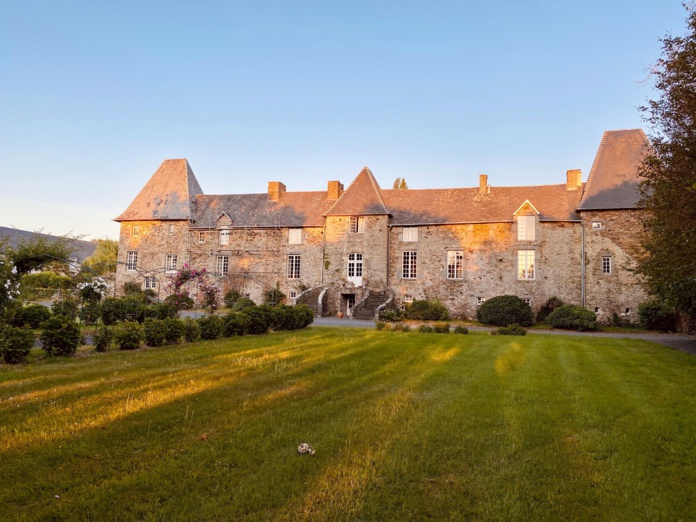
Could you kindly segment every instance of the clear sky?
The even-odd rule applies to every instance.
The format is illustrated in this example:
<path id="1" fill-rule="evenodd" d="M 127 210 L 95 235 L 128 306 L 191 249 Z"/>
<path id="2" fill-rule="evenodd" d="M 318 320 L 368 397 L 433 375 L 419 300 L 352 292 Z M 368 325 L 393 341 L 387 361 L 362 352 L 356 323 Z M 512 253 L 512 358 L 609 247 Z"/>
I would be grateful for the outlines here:
<path id="1" fill-rule="evenodd" d="M 679 0 L 644 0 L 406 1 L 133 1 L 3 1 L 0 22 L 0 226 L 118 239 L 118 225 L 111 220 L 124 210 L 164 159 L 187 157 L 205 193 L 260 193 L 272 179 L 284 182 L 289 190 L 325 190 L 327 180 L 338 179 L 347 185 L 366 164 L 384 188 L 390 188 L 395 177 L 405 177 L 411 189 L 476 186 L 479 173 L 487 173 L 492 186 L 564 183 L 566 169 L 581 168 L 586 179 L 604 130 L 644 127 L 637 108 L 655 94 L 646 80 L 648 67 L 660 56 L 660 36 L 685 33 L 686 12 Z"/>

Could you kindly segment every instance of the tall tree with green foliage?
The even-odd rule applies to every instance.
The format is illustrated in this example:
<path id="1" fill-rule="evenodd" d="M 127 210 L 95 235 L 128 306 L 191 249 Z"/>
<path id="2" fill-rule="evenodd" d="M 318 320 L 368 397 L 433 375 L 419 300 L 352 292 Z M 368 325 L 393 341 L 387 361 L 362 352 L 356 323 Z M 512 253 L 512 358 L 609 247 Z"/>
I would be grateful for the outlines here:
<path id="1" fill-rule="evenodd" d="M 659 96 L 640 109 L 650 127 L 650 139 L 653 149 L 647 156 L 641 168 L 642 186 L 642 202 L 648 212 L 643 240 L 645 255 L 639 265 L 639 270 L 645 278 L 649 292 L 693 321 L 696 316 L 696 11 L 687 5 L 687 34 L 683 36 L 667 36 L 662 39 L 662 55 L 651 70 Z"/>
<path id="2" fill-rule="evenodd" d="M 118 241 L 107 239 L 101 239 L 97 241 L 97 246 L 94 253 L 85 260 L 84 264 L 94 273 L 101 275 L 108 273 L 114 273 L 116 270 L 118 251 Z"/>

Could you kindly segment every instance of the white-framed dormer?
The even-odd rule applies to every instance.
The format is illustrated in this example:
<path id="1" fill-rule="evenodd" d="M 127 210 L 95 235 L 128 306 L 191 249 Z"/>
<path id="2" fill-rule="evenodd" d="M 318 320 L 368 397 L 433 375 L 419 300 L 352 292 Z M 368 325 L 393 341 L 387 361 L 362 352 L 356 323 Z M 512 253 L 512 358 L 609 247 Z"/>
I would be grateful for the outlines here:
<path id="1" fill-rule="evenodd" d="M 536 241 L 536 229 L 540 213 L 529 200 L 525 200 L 525 202 L 517 209 L 513 215 L 517 225 L 517 241 Z"/>
<path id="2" fill-rule="evenodd" d="M 218 235 L 219 240 L 218 241 L 219 245 L 224 246 L 229 245 L 230 243 L 231 228 L 233 224 L 233 220 L 231 218 L 227 213 L 223 211 L 218 217 L 217 221 Z"/>

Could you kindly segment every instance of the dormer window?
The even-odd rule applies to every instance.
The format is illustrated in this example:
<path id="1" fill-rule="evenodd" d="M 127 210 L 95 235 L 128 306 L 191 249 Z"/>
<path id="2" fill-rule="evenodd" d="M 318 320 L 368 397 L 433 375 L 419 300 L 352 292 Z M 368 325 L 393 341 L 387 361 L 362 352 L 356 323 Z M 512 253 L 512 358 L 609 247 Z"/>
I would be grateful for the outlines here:
<path id="1" fill-rule="evenodd" d="M 418 242 L 418 227 L 403 227 L 403 242 Z"/>
<path id="2" fill-rule="evenodd" d="M 219 241 L 220 245 L 229 245 L 230 237 L 230 230 L 220 230 L 219 235 Z"/>
<path id="3" fill-rule="evenodd" d="M 536 216 L 532 215 L 517 216 L 517 229 L 518 241 L 535 241 Z"/>
<path id="4" fill-rule="evenodd" d="M 349 228 L 350 233 L 364 233 L 364 217 L 350 217 Z"/>
<path id="5" fill-rule="evenodd" d="M 289 230 L 288 238 L 288 243 L 291 244 L 301 244 L 302 242 L 302 229 L 300 228 L 292 228 L 290 229 Z"/>

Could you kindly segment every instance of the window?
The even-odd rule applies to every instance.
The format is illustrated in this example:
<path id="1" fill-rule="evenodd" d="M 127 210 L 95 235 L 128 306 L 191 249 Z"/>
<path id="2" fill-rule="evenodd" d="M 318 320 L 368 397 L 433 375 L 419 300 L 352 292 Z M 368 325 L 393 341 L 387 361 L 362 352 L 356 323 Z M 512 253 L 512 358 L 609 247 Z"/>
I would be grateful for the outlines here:
<path id="1" fill-rule="evenodd" d="M 447 279 L 463 279 L 463 251 L 447 251 Z"/>
<path id="2" fill-rule="evenodd" d="M 524 297 L 520 299 L 526 303 L 524 304 L 526 304 L 531 307 L 531 298 L 527 297 Z"/>
<path id="3" fill-rule="evenodd" d="M 354 254 L 349 254 L 348 259 L 347 274 L 349 278 L 362 277 L 363 273 L 363 258 L 362 254 L 352 253 Z"/>
<path id="4" fill-rule="evenodd" d="M 404 303 L 412 303 L 413 301 L 413 295 L 409 294 L 405 294 L 404 297 Z"/>
<path id="5" fill-rule="evenodd" d="M 403 252 L 402 273 L 402 278 L 407 279 L 416 279 L 417 275 L 417 251 L 407 251 Z"/>
<path id="6" fill-rule="evenodd" d="M 518 230 L 518 240 L 522 241 L 523 240 L 531 241 L 535 240 L 535 235 L 536 217 L 532 215 L 530 216 L 518 216 L 517 220 Z"/>
<path id="7" fill-rule="evenodd" d="M 144 284 L 144 288 L 147 289 L 156 289 L 156 282 L 157 282 L 156 278 L 152 277 L 145 277 Z"/>
<path id="8" fill-rule="evenodd" d="M 169 235 L 174 235 L 175 228 L 174 224 L 169 224 Z"/>
<path id="9" fill-rule="evenodd" d="M 592 230 L 601 230 L 602 228 L 602 223 L 598 221 L 593 221 L 592 224 Z"/>
<path id="10" fill-rule="evenodd" d="M 300 279 L 301 256 L 299 255 L 288 255 L 287 275 L 288 279 Z"/>
<path id="11" fill-rule="evenodd" d="M 138 225 L 133 225 L 132 228 L 132 236 L 135 237 L 139 236 L 140 234 L 140 226 Z"/>
<path id="12" fill-rule="evenodd" d="M 600 307 L 594 307 L 594 312 L 595 314 L 600 313 Z"/>
<path id="13" fill-rule="evenodd" d="M 165 270 L 176 270 L 177 268 L 177 255 L 175 254 L 168 254 L 166 255 L 165 266 Z"/>
<path id="14" fill-rule="evenodd" d="M 290 229 L 289 230 L 289 238 L 288 243 L 291 244 L 301 244 L 302 242 L 302 229 L 298 228 L 292 228 Z"/>
<path id="15" fill-rule="evenodd" d="M 403 242 L 418 242 L 418 227 L 403 227 Z"/>
<path id="16" fill-rule="evenodd" d="M 200 244 L 205 243 L 205 241 L 206 237 L 205 232 L 198 232 L 198 243 Z"/>
<path id="17" fill-rule="evenodd" d="M 625 308 L 624 313 L 623 315 L 627 315 L 630 314 L 630 308 Z"/>
<path id="18" fill-rule="evenodd" d="M 476 300 L 476 305 L 479 306 L 483 304 L 486 300 L 486 298 L 484 297 L 477 297 Z"/>
<path id="19" fill-rule="evenodd" d="M 350 217 L 349 229 L 351 233 L 364 233 L 364 217 Z"/>
<path id="20" fill-rule="evenodd" d="M 221 275 L 227 275 L 229 270 L 229 256 L 217 256 L 216 268 L 216 272 Z"/>
<path id="21" fill-rule="evenodd" d="M 518 280 L 535 280 L 535 250 L 518 250 Z"/>
<path id="22" fill-rule="evenodd" d="M 230 230 L 220 230 L 219 235 L 219 239 L 220 245 L 229 245 L 230 235 Z"/>
<path id="23" fill-rule="evenodd" d="M 289 293 L 291 299 L 295 299 L 297 296 L 297 292 L 295 291 L 290 291 L 290 295 Z"/>
<path id="24" fill-rule="evenodd" d="M 612 260 L 611 256 L 602 256 L 602 273 L 605 274 L 611 274 L 612 272 Z"/>
<path id="25" fill-rule="evenodd" d="M 127 254 L 127 260 L 126 265 L 127 271 L 133 271 L 137 270 L 137 251 L 128 251 Z"/>

